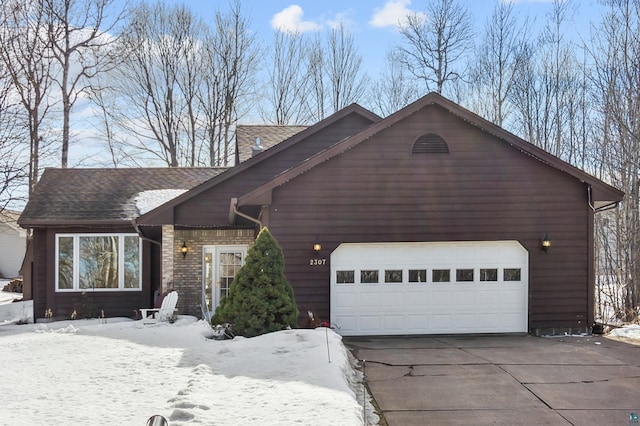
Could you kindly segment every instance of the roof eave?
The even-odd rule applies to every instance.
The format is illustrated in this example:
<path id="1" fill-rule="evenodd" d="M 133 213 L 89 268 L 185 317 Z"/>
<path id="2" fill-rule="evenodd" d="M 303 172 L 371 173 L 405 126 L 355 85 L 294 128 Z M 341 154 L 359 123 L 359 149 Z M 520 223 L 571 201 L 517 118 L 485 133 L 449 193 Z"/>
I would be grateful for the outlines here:
<path id="1" fill-rule="evenodd" d="M 26 229 L 31 228 L 54 228 L 58 227 L 63 228 L 68 228 L 72 227 L 85 228 L 114 227 L 122 228 L 123 227 L 133 227 L 132 223 L 132 219 L 87 220 L 80 220 L 66 219 L 62 220 L 50 219 L 28 219 L 26 220 L 20 220 L 18 223 L 21 227 Z"/>

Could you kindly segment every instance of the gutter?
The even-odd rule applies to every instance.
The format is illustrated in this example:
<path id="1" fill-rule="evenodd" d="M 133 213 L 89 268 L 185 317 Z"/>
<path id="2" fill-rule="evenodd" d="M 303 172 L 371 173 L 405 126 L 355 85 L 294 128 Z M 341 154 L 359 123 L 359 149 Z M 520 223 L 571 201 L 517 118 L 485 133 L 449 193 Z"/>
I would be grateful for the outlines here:
<path id="1" fill-rule="evenodd" d="M 261 231 L 263 227 L 263 223 L 259 220 L 241 212 L 237 208 L 238 198 L 231 198 L 230 206 L 229 219 L 231 225 L 234 221 L 234 216 L 236 215 L 246 219 L 258 225 Z"/>
<path id="2" fill-rule="evenodd" d="M 132 225 L 141 240 L 146 241 L 159 246 L 162 246 L 161 242 L 159 242 L 150 238 L 145 236 L 140 228 L 137 223 L 135 218 L 132 218 L 131 221 Z"/>
<path id="3" fill-rule="evenodd" d="M 620 202 L 621 201 L 615 201 L 600 207 L 599 208 L 595 208 L 592 201 L 592 187 L 593 186 L 589 185 L 587 186 L 588 192 L 588 204 L 594 213 L 597 213 L 610 210 L 617 208 Z"/>

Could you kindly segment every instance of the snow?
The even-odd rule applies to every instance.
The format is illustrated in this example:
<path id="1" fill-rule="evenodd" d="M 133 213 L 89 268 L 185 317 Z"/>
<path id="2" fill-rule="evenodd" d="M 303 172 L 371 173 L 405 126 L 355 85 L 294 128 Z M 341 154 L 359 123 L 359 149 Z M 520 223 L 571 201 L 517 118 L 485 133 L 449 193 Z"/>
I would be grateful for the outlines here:
<path id="1" fill-rule="evenodd" d="M 615 328 L 608 333 L 607 336 L 612 337 L 616 337 L 636 341 L 640 344 L 640 325 L 634 324 L 626 325 L 619 328 Z"/>
<path id="2" fill-rule="evenodd" d="M 140 215 L 142 215 L 160 206 L 182 194 L 187 191 L 184 189 L 161 189 L 159 190 L 151 190 L 140 192 L 134 197 L 135 204 Z"/>
<path id="3" fill-rule="evenodd" d="M 209 324 L 192 317 L 182 316 L 174 323 L 145 324 L 130 319 L 80 320 L 20 325 L 10 324 L 0 326 L 0 365 L 2 369 L 0 419 L 1 425 L 34 424 L 97 424 L 142 425 L 153 415 L 163 415 L 171 426 L 198 424 L 234 425 L 243 424 L 280 425 L 362 425 L 366 416 L 366 424 L 377 424 L 378 419 L 369 401 L 364 414 L 362 374 L 355 368 L 355 361 L 343 344 L 340 336 L 328 328 L 286 330 L 248 339 L 237 337 L 232 340 L 212 340 Z"/>

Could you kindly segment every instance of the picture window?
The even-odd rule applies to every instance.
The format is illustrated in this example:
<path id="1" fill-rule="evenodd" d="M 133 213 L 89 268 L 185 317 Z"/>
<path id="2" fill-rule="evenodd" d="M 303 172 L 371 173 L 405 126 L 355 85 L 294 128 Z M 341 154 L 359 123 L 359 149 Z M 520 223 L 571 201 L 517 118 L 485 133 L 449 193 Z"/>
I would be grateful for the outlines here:
<path id="1" fill-rule="evenodd" d="M 141 241 L 137 234 L 58 234 L 56 238 L 56 291 L 104 291 L 141 290 Z"/>

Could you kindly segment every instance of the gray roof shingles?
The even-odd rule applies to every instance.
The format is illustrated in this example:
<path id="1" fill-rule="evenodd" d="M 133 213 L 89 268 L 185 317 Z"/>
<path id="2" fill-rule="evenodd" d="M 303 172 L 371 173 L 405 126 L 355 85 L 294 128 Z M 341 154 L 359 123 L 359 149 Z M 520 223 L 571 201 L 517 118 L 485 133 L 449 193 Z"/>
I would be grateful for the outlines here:
<path id="1" fill-rule="evenodd" d="M 260 138 L 262 146 L 264 150 L 268 149 L 304 130 L 309 126 L 302 125 L 238 125 L 236 129 L 236 138 L 240 162 L 243 162 L 252 157 L 253 153 L 252 149 L 255 144 L 256 138 Z"/>
<path id="2" fill-rule="evenodd" d="M 45 169 L 34 193 L 25 208 L 19 220 L 20 225 L 59 224 L 64 225 L 129 221 L 140 214 L 134 198 L 143 191 L 170 189 L 177 190 L 188 190 L 222 173 L 226 168 L 129 168 L 107 169 L 52 169 Z"/>

